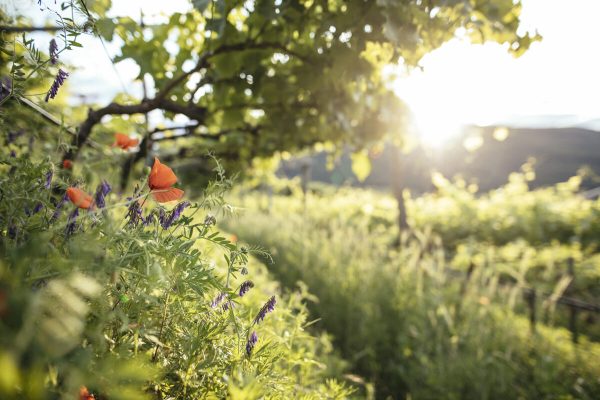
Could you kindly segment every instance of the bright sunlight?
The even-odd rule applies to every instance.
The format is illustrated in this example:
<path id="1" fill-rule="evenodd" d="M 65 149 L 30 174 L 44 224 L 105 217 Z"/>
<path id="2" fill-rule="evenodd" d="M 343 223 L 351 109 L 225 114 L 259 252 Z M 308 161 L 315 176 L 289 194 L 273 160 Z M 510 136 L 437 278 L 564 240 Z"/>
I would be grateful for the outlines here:
<path id="1" fill-rule="evenodd" d="M 472 45 L 458 32 L 458 37 L 424 57 L 421 63 L 422 69 L 416 69 L 396 80 L 395 91 L 409 106 L 414 116 L 414 122 L 424 142 L 430 146 L 439 147 L 458 134 L 465 125 L 551 126 L 596 125 L 600 110 L 595 99 L 600 89 L 600 82 L 597 78 L 600 62 L 595 41 L 600 35 L 600 27 L 593 20 L 600 11 L 600 3 L 592 0 L 580 0 L 569 2 L 567 8 L 564 1 L 525 0 L 523 5 L 521 30 L 533 32 L 537 29 L 543 37 L 543 41 L 534 43 L 522 57 L 516 59 L 507 53 L 507 46 L 494 43 Z"/>

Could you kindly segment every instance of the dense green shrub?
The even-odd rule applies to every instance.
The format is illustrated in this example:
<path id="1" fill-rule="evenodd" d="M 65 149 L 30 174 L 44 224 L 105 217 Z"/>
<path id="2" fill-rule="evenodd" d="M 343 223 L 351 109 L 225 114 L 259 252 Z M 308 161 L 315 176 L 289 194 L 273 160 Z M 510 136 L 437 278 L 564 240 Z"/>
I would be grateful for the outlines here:
<path id="1" fill-rule="evenodd" d="M 219 234 L 208 211 L 224 210 L 222 195 L 231 185 L 219 170 L 218 179 L 168 227 L 163 221 L 174 212 L 152 202 L 145 189 L 129 200 L 111 193 L 102 202 L 96 197 L 94 208 L 79 210 L 63 198 L 66 187 L 78 184 L 83 190 L 92 188 L 78 175 L 58 168 L 44 158 L 39 159 L 18 141 L 10 144 L 19 153 L 10 155 L 10 146 L 2 150 L 0 161 L 0 340 L 0 398 L 75 398 L 83 385 L 99 398 L 121 399 L 160 398 L 255 398 L 264 396 L 274 398 L 346 398 L 351 391 L 328 377 L 340 376 L 343 364 L 330 354 L 332 350 L 326 336 L 314 337 L 305 332 L 306 318 L 302 293 L 282 295 L 260 264 L 249 257 L 260 249 L 241 247 Z M 250 278 L 255 285 L 241 298 L 240 285 Z M 273 312 L 261 308 L 272 295 L 277 303 Z M 247 345 L 253 331 L 259 339 L 249 351 Z M 262 312 L 264 320 L 259 323 L 255 319 Z"/>

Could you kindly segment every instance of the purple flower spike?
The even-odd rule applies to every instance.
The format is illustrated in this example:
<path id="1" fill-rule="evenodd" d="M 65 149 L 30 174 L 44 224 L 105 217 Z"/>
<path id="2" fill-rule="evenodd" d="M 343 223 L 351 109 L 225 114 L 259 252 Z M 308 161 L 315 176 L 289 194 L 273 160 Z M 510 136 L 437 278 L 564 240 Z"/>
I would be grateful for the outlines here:
<path id="1" fill-rule="evenodd" d="M 51 168 L 46 174 L 45 179 L 45 183 L 44 185 L 45 189 L 49 189 L 51 186 L 53 175 L 53 171 Z"/>
<path id="2" fill-rule="evenodd" d="M 7 233 L 9 238 L 14 239 L 17 237 L 18 231 L 17 227 L 16 227 L 13 222 L 8 228 L 8 229 Z"/>
<path id="3" fill-rule="evenodd" d="M 42 202 L 37 202 L 33 209 L 33 210 L 32 214 L 36 214 L 40 211 L 42 210 L 43 206 L 44 206 Z"/>
<path id="4" fill-rule="evenodd" d="M 16 139 L 20 137 L 25 133 L 23 130 L 18 130 L 20 131 L 12 131 L 8 133 L 6 140 L 6 144 L 9 144 L 15 142 Z"/>
<path id="5" fill-rule="evenodd" d="M 242 297 L 252 288 L 254 287 L 254 283 L 251 281 L 249 280 L 242 283 L 239 289 L 239 296 Z"/>
<path id="6" fill-rule="evenodd" d="M 40 211 L 41 211 L 43 207 L 43 203 L 38 201 L 32 210 L 29 209 L 29 207 L 25 207 L 24 211 L 27 216 L 29 217 L 36 214 Z"/>
<path id="7" fill-rule="evenodd" d="M 221 293 L 215 297 L 211 303 L 211 307 L 214 308 L 216 308 L 224 299 L 226 294 L 225 293 Z"/>
<path id="8" fill-rule="evenodd" d="M 248 339 L 246 346 L 246 352 L 247 356 L 250 356 L 258 340 L 258 337 L 255 331 L 254 330 Z"/>
<path id="9" fill-rule="evenodd" d="M 51 40 L 49 44 L 49 48 L 50 62 L 52 65 L 56 65 L 58 61 L 58 46 L 55 40 L 56 39 L 51 39 Z"/>
<path id="10" fill-rule="evenodd" d="M 160 208 L 159 214 L 159 218 L 161 225 L 164 229 L 168 229 L 175 222 L 179 219 L 182 213 L 186 207 L 190 205 L 190 202 L 185 201 L 178 204 L 168 215 Z"/>
<path id="11" fill-rule="evenodd" d="M 235 303 L 231 302 L 231 300 L 227 300 L 222 306 L 223 311 L 227 311 L 231 308 L 232 310 L 235 306 Z"/>
<path id="12" fill-rule="evenodd" d="M 98 208 L 104 208 L 105 206 L 105 198 L 112 189 L 112 188 L 109 183 L 104 180 L 103 180 L 97 188 L 95 195 L 95 203 Z"/>
<path id="13" fill-rule="evenodd" d="M 58 93 L 59 88 L 63 85 L 65 80 L 69 75 L 69 74 L 61 69 L 59 69 L 59 71 L 57 75 L 46 96 L 45 100 L 47 103 L 49 99 L 54 99 Z"/>
<path id="14" fill-rule="evenodd" d="M 155 215 L 151 213 L 142 221 L 143 225 L 146 226 L 153 224 L 155 220 Z"/>
<path id="15" fill-rule="evenodd" d="M 69 215 L 65 232 L 67 236 L 69 236 L 76 232 L 77 226 L 76 220 L 79 215 L 79 208 L 75 208 L 73 212 Z"/>
<path id="16" fill-rule="evenodd" d="M 54 222 L 60 215 L 61 214 L 61 210 L 64 205 L 68 200 L 68 197 L 66 193 L 65 194 L 63 197 L 56 206 L 55 210 L 50 220 L 50 222 Z"/>
<path id="17" fill-rule="evenodd" d="M 132 197 L 128 197 L 127 200 L 130 201 L 126 218 L 128 219 L 128 225 L 133 227 L 137 227 L 139 223 L 144 221 L 142 214 L 143 212 L 142 208 L 137 199 L 142 191 L 136 186 L 133 193 Z"/>
<path id="18" fill-rule="evenodd" d="M 263 306 L 257 315 L 254 320 L 254 323 L 257 324 L 264 320 L 265 316 L 270 312 L 274 311 L 276 303 L 276 299 L 273 295 Z"/>

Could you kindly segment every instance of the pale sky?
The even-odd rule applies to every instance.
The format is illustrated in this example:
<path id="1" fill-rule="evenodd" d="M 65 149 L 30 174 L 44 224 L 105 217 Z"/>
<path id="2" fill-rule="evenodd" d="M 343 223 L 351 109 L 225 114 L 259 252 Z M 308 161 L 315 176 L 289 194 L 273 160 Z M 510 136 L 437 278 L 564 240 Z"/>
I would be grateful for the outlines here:
<path id="1" fill-rule="evenodd" d="M 501 124 L 525 126 L 552 126 L 583 125 L 600 130 L 600 104 L 600 24 L 596 21 L 600 15 L 600 0 L 523 0 L 522 30 L 537 30 L 544 38 L 541 42 L 533 44 L 528 52 L 516 60 L 498 44 L 472 45 L 465 40 L 456 39 L 428 55 L 421 62 L 424 71 L 415 70 L 395 83 L 395 91 L 413 110 L 419 126 L 432 141 L 441 140 L 462 124 Z M 63 60 L 78 67 L 70 76 L 70 88 L 73 93 L 87 96 L 87 102 L 109 102 L 114 94 L 123 90 L 122 80 L 129 93 L 140 94 L 140 85 L 131 83 L 137 72 L 137 67 L 129 61 L 118 63 L 115 72 L 108 58 L 117 54 L 118 46 L 108 43 L 106 52 L 97 38 L 87 37 L 81 40 L 84 46 L 67 53 Z M 189 0 L 113 0 L 112 16 L 128 15 L 138 20 L 142 7 L 147 21 L 175 11 L 183 11 L 189 8 Z M 35 0 L 0 0 L 0 7 L 24 10 L 39 24 L 49 13 L 40 11 Z M 53 0 L 43 0 L 49 7 L 56 7 Z M 38 35 L 40 42 L 47 41 L 49 36 Z"/>

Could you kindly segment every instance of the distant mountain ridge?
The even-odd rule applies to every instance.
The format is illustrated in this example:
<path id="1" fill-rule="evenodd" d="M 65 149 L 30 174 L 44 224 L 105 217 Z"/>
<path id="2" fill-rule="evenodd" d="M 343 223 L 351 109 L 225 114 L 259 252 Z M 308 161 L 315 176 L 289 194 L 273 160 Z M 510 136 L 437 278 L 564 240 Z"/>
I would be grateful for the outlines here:
<path id="1" fill-rule="evenodd" d="M 488 191 L 504 184 L 511 172 L 519 171 L 522 165 L 532 158 L 536 160 L 534 166 L 536 177 L 531 183 L 532 187 L 546 186 L 561 182 L 576 174 L 580 168 L 587 167 L 596 173 L 600 173 L 600 132 L 577 127 L 561 128 L 509 128 L 509 136 L 503 141 L 494 140 L 493 134 L 497 127 L 467 127 L 461 136 L 449 143 L 441 150 L 428 150 L 420 148 L 404 156 L 404 176 L 405 186 L 417 193 L 434 189 L 430 181 L 431 171 L 440 171 L 445 177 L 461 176 L 469 182 L 475 182 L 481 191 Z M 349 184 L 368 187 L 389 188 L 397 177 L 393 169 L 393 147 L 387 144 L 382 153 L 371 159 L 373 168 L 368 178 L 363 183 L 359 183 L 352 173 L 349 153 L 345 153 L 338 161 L 335 168 L 330 171 L 326 169 L 327 153 L 285 161 L 280 167 L 279 174 L 288 177 L 298 176 L 301 172 L 301 165 L 307 162 L 311 163 L 311 176 L 313 180 L 335 184 Z M 467 151 L 463 145 L 464 138 L 475 133 L 483 139 L 482 146 L 472 152 Z M 583 190 L 598 186 L 599 182 L 592 179 L 588 179 L 583 182 Z"/>

